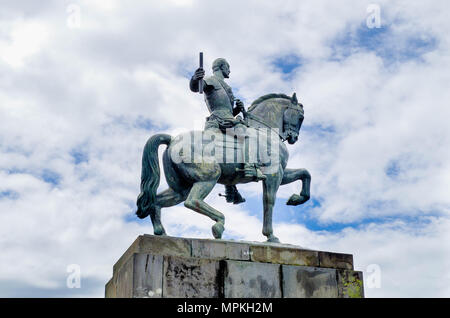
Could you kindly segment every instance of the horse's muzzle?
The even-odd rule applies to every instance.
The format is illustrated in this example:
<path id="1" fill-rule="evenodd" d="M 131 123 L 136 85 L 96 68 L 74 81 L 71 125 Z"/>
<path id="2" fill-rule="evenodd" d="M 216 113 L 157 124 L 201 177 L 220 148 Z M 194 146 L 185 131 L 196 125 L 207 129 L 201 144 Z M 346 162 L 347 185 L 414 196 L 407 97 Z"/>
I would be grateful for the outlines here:
<path id="1" fill-rule="evenodd" d="M 294 144 L 298 139 L 298 134 L 289 132 L 287 135 L 286 141 L 287 140 L 289 144 Z"/>

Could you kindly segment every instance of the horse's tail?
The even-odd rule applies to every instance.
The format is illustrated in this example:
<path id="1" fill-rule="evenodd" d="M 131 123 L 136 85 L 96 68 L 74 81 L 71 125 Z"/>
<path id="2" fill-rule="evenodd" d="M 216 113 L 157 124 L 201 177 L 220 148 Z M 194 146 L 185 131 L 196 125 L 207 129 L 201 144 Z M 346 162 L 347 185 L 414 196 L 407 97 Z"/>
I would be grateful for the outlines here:
<path id="1" fill-rule="evenodd" d="M 160 171 L 158 155 L 158 149 L 161 144 L 169 145 L 171 141 L 171 136 L 166 134 L 156 134 L 148 140 L 144 148 L 142 160 L 141 185 L 140 187 L 141 191 L 137 199 L 137 208 L 136 215 L 141 219 L 146 217 L 152 213 L 155 213 L 156 192 L 160 182 Z"/>

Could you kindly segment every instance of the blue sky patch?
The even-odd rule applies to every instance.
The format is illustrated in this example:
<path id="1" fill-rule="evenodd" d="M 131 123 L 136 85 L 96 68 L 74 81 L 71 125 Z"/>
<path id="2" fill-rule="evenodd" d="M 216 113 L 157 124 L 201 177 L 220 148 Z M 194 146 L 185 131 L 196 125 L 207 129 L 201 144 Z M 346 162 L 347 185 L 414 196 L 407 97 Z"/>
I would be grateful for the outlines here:
<path id="1" fill-rule="evenodd" d="M 88 162 L 89 158 L 87 151 L 81 148 L 74 148 L 70 153 L 70 154 L 73 158 L 76 165 L 80 164 L 84 162 Z"/>
<path id="2" fill-rule="evenodd" d="M 388 177 L 393 178 L 395 178 L 400 174 L 401 170 L 400 162 L 397 160 L 393 160 L 389 162 L 385 169 L 385 173 Z"/>
<path id="3" fill-rule="evenodd" d="M 422 55 L 435 49 L 437 45 L 437 40 L 429 34 L 419 33 L 409 33 L 405 36 L 396 33 L 394 29 L 394 25 L 389 25 L 378 28 L 369 28 L 364 24 L 362 24 L 355 30 L 348 29 L 331 41 L 330 46 L 332 50 L 331 60 L 335 60 L 340 61 L 356 53 L 363 51 L 368 51 L 373 52 L 378 56 L 382 58 L 385 65 L 389 65 L 398 62 L 405 62 L 411 60 L 421 60 Z"/>
<path id="4" fill-rule="evenodd" d="M 57 184 L 58 186 L 61 181 L 61 176 L 57 173 L 53 171 L 46 169 L 45 168 L 42 172 L 41 177 L 46 183 L 49 183 L 56 186 Z"/>
<path id="5" fill-rule="evenodd" d="M 120 127 L 128 130 L 133 129 L 141 129 L 149 131 L 155 129 L 162 131 L 164 130 L 168 130 L 170 126 L 161 122 L 155 122 L 143 116 L 132 117 L 126 116 L 113 116 L 109 122 L 103 125 L 103 132 L 107 135 L 111 134 L 115 130 L 116 130 Z"/>
<path id="6" fill-rule="evenodd" d="M 4 198 L 12 200 L 15 200 L 19 198 L 19 193 L 15 191 L 11 190 L 7 190 L 3 191 L 0 191 L 0 200 Z"/>
<path id="7" fill-rule="evenodd" d="M 23 169 L 9 169 L 5 171 L 9 174 L 28 174 L 41 179 L 45 182 L 49 183 L 53 185 L 57 185 L 59 184 L 61 180 L 61 176 L 57 173 L 48 169 L 45 169 L 40 172 L 36 171 L 37 172 L 31 172 L 27 170 Z"/>
<path id="8" fill-rule="evenodd" d="M 125 202 L 124 202 L 128 207 L 128 211 L 124 216 L 124 221 L 128 223 L 131 222 L 138 222 L 142 220 L 138 218 L 136 214 L 137 207 L 136 205 L 136 201 L 130 200 L 125 200 Z"/>
<path id="9" fill-rule="evenodd" d="M 324 137 L 328 135 L 335 135 L 337 131 L 335 127 L 331 125 L 327 125 L 327 126 L 320 124 L 311 124 L 305 123 L 302 127 L 300 132 L 304 131 L 305 132 L 309 132 Z"/>
<path id="10" fill-rule="evenodd" d="M 302 66 L 302 61 L 301 59 L 298 55 L 292 54 L 284 56 L 275 58 L 272 62 L 272 64 L 276 69 L 284 74 L 288 74 L 292 72 L 298 68 Z"/>
<path id="11" fill-rule="evenodd" d="M 341 231 L 346 228 L 359 228 L 368 224 L 384 224 L 393 223 L 399 221 L 414 227 L 420 228 L 423 225 L 429 224 L 431 217 L 441 216 L 438 211 L 413 211 L 410 215 L 400 214 L 377 217 L 366 217 L 353 222 L 325 222 L 321 221 L 315 216 L 315 211 L 322 206 L 320 200 L 314 198 L 302 205 L 298 206 L 288 206 L 285 204 L 287 200 L 283 198 L 277 198 L 273 214 L 273 223 L 301 224 L 311 231 L 324 231 L 336 233 Z M 261 222 L 263 219 L 263 208 L 261 198 L 251 197 L 247 197 L 243 194 L 246 199 L 245 206 L 245 210 L 250 211 L 250 215 L 257 217 Z M 374 210 L 387 209 L 393 206 L 393 202 L 379 200 L 370 202 L 366 206 L 367 212 Z"/>
<path id="12" fill-rule="evenodd" d="M 143 129 L 149 131 L 153 129 L 156 125 L 153 124 L 151 120 L 142 116 L 140 116 L 135 120 L 134 125 L 135 127 L 139 129 Z"/>

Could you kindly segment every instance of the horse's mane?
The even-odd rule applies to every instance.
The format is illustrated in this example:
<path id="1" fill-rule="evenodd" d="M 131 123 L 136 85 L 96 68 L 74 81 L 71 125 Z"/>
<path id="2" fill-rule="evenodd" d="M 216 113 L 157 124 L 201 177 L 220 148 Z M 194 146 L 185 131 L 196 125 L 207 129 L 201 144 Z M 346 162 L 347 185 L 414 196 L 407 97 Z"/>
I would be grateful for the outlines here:
<path id="1" fill-rule="evenodd" d="M 291 101 L 292 101 L 291 97 L 281 93 L 278 94 L 274 93 L 270 93 L 272 94 L 267 94 L 263 96 L 260 97 L 254 101 L 248 109 L 248 111 L 251 111 L 255 109 L 258 105 L 259 104 L 269 99 L 276 98 L 280 98 L 287 99 Z"/>

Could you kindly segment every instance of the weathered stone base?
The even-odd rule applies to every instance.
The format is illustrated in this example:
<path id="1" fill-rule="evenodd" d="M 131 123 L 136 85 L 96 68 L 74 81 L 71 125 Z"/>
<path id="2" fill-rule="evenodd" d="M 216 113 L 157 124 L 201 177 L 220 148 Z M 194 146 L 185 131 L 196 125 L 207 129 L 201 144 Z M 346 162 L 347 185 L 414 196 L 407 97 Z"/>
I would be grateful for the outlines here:
<path id="1" fill-rule="evenodd" d="M 307 250 L 294 245 L 201 239 L 189 239 L 163 236 L 143 235 L 138 237 L 114 266 L 112 279 L 106 283 L 105 297 L 200 298 L 311 298 L 317 297 L 330 298 L 364 297 L 362 272 L 353 270 L 353 255 Z"/>

